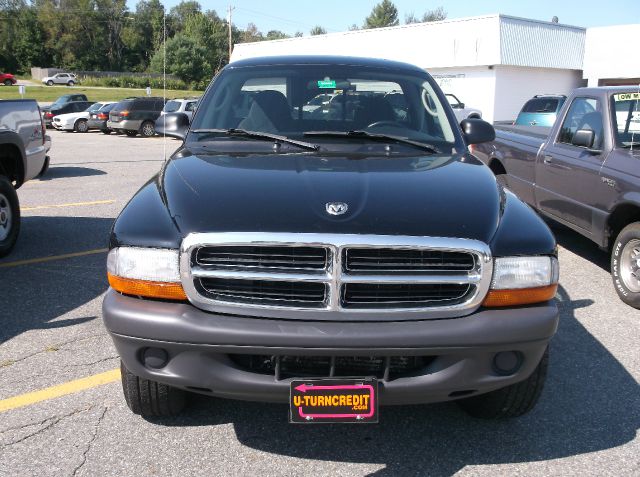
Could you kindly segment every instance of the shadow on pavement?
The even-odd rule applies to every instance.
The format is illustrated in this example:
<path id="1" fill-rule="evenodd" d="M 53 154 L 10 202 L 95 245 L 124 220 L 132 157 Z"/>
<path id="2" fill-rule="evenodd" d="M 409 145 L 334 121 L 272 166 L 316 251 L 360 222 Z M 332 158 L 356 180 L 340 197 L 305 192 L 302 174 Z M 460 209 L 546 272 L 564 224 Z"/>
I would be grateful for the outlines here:
<path id="1" fill-rule="evenodd" d="M 451 475 L 468 465 L 496 464 L 550 460 L 607 449 L 622 445 L 634 439 L 640 423 L 640 386 L 619 362 L 574 318 L 574 310 L 592 305 L 592 300 L 572 300 L 561 287 L 558 304 L 561 315 L 559 330 L 551 345 L 549 375 L 540 402 L 532 412 L 518 419 L 499 421 L 487 421 L 470 418 L 452 403 L 423 406 L 385 407 L 381 408 L 381 422 L 377 425 L 308 426 L 287 424 L 288 406 L 268 404 L 240 402 L 193 396 L 191 409 L 185 416 L 155 422 L 168 426 L 200 426 L 233 423 L 238 440 L 244 445 L 264 452 L 300 458 L 342 462 L 381 464 L 386 466 L 375 475 Z"/>
<path id="2" fill-rule="evenodd" d="M 608 273 L 610 272 L 610 266 L 609 253 L 603 250 L 592 241 L 578 233 L 567 227 L 554 221 L 547 219 L 546 221 L 552 230 L 559 245 L 579 256 L 588 260 Z"/>
<path id="3" fill-rule="evenodd" d="M 102 175 L 107 174 L 104 171 L 96 169 L 84 167 L 68 167 L 52 166 L 44 175 L 39 178 L 40 181 L 45 181 L 62 178 L 75 177 L 82 177 Z"/>
<path id="4" fill-rule="evenodd" d="M 108 287 L 106 279 L 106 251 L 74 258 L 0 268 L 0 344 L 28 330 L 56 328 L 76 325 L 97 318 L 92 316 L 61 320 L 55 319 L 101 295 Z M 108 235 L 113 219 L 82 217 L 51 217 L 30 216 L 23 217 L 21 231 L 16 247 L 10 255 L 0 260 L 0 265 L 18 261 L 105 248 Z"/>

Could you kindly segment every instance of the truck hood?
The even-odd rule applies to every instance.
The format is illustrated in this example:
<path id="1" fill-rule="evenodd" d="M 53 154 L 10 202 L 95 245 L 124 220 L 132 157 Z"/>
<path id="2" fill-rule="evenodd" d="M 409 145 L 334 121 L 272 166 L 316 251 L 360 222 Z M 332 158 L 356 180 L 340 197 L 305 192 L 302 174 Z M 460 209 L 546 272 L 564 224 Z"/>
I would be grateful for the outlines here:
<path id="1" fill-rule="evenodd" d="M 180 233 L 246 231 L 273 232 L 369 234 L 456 237 L 475 239 L 488 243 L 496 231 L 500 218 L 502 196 L 493 175 L 487 167 L 471 155 L 383 156 L 350 156 L 317 153 L 230 155 L 196 153 L 183 149 L 168 162 L 161 172 L 159 181 L 166 205 Z M 326 203 L 341 202 L 348 204 L 348 210 L 342 215 L 329 215 Z"/>

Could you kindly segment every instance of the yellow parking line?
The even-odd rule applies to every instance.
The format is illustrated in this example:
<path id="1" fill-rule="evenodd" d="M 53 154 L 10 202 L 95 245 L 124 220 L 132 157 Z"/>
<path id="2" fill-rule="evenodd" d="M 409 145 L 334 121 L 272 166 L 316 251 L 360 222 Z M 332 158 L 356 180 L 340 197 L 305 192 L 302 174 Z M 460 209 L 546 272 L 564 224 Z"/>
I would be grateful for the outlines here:
<path id="1" fill-rule="evenodd" d="M 82 202 L 59 204 L 46 205 L 29 207 L 21 207 L 21 212 L 53 208 L 60 208 L 82 206 L 98 205 L 115 203 L 115 200 L 99 200 L 101 201 Z"/>
<path id="2" fill-rule="evenodd" d="M 6 268 L 47 262 L 77 257 L 90 255 L 104 253 L 108 252 L 107 247 L 102 249 L 97 249 L 53 256 L 44 257 L 14 261 L 15 262 L 0 263 L 0 268 Z"/>
<path id="3" fill-rule="evenodd" d="M 96 387 L 116 381 L 120 379 L 120 369 L 114 369 L 109 371 L 84 378 L 79 379 L 40 390 L 8 398 L 0 401 L 0 413 L 10 410 L 34 404 L 40 402 L 75 393 Z"/>

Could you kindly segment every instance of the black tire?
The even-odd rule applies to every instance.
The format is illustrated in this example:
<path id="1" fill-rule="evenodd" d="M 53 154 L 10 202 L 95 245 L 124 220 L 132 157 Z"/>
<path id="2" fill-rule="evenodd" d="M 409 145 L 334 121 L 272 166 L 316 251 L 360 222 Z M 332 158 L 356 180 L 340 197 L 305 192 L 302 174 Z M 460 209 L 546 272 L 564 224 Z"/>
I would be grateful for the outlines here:
<path id="1" fill-rule="evenodd" d="M 20 229 L 20 213 L 19 200 L 16 192 L 10 181 L 5 176 L 0 176 L 0 258 L 8 255 L 16 243 Z"/>
<path id="2" fill-rule="evenodd" d="M 147 417 L 170 416 L 178 415 L 184 408 L 186 403 L 186 392 L 182 390 L 157 382 L 141 378 L 131 373 L 121 361 L 121 378 L 123 391 L 126 403 L 132 412 Z"/>
<path id="3" fill-rule="evenodd" d="M 135 137 L 138 133 L 138 131 L 125 130 L 126 135 L 130 137 Z"/>
<path id="4" fill-rule="evenodd" d="M 102 129 L 101 132 L 106 135 L 110 135 L 113 131 L 112 130 L 107 128 L 108 129 Z"/>
<path id="5" fill-rule="evenodd" d="M 49 86 L 53 86 L 54 82 L 52 80 L 48 80 L 46 84 Z"/>
<path id="6" fill-rule="evenodd" d="M 69 86 L 74 86 L 75 84 L 75 82 L 71 80 L 66 84 Z"/>
<path id="7" fill-rule="evenodd" d="M 145 121 L 141 126 L 140 130 L 140 134 L 144 137 L 152 137 L 156 134 L 155 130 L 155 126 L 153 122 L 151 121 Z"/>
<path id="8" fill-rule="evenodd" d="M 89 129 L 87 120 L 81 119 L 80 119 L 75 123 L 74 128 L 75 131 L 80 133 L 84 133 L 88 132 Z"/>
<path id="9" fill-rule="evenodd" d="M 634 222 L 623 228 L 618 235 L 613 245 L 611 253 L 610 269 L 614 287 L 618 295 L 623 302 L 635 308 L 640 308 L 640 268 L 637 261 L 640 260 L 640 222 Z"/>
<path id="10" fill-rule="evenodd" d="M 461 400 L 457 403 L 470 415 L 477 418 L 490 419 L 499 419 L 519 417 L 532 410 L 535 406 L 543 389 L 547 373 L 549 352 L 547 347 L 539 363 L 531 375 L 525 380 L 491 392 Z"/>
<path id="11" fill-rule="evenodd" d="M 39 178 L 44 176 L 48 170 L 50 165 L 50 156 L 47 155 L 45 158 L 45 161 L 43 166 L 39 174 L 38 175 Z"/>
<path id="12" fill-rule="evenodd" d="M 11 80 L 9 79 L 7 79 L 4 81 L 4 85 L 7 86 L 12 86 L 13 84 Z"/>

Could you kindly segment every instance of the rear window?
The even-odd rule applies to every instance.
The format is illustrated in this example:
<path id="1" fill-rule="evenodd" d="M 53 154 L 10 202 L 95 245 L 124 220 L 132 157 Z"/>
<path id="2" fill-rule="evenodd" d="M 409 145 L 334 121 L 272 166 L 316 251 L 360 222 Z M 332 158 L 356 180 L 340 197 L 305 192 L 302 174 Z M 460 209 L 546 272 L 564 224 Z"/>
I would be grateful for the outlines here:
<path id="1" fill-rule="evenodd" d="M 168 113 L 177 111 L 180 109 L 181 103 L 182 102 L 178 101 L 170 100 L 172 101 L 167 102 L 163 110 L 163 111 Z"/>
<path id="2" fill-rule="evenodd" d="M 133 101 L 123 101 L 121 102 L 116 104 L 116 106 L 112 110 L 119 111 L 131 109 L 132 105 L 133 105 Z"/>
<path id="3" fill-rule="evenodd" d="M 528 101 L 524 106 L 522 110 L 523 113 L 553 113 L 557 111 L 559 100 L 558 98 L 535 98 Z"/>

